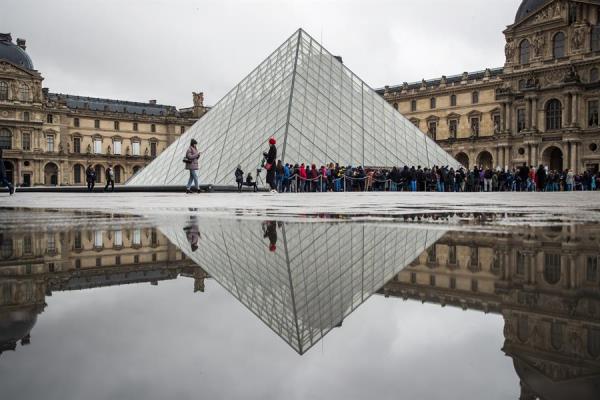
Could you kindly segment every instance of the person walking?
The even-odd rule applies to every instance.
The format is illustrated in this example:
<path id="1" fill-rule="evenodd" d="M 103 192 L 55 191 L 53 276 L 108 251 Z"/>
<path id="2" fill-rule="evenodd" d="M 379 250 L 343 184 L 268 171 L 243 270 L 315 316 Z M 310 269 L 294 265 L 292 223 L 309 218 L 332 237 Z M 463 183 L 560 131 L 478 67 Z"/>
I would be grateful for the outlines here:
<path id="1" fill-rule="evenodd" d="M 3 158 L 3 151 L 4 150 L 0 149 L 0 184 L 7 187 L 9 191 L 9 195 L 13 195 L 15 191 L 14 187 L 10 181 L 7 176 Z"/>
<path id="2" fill-rule="evenodd" d="M 105 193 L 108 189 L 110 184 L 111 188 L 111 192 L 114 192 L 114 172 L 111 166 L 110 166 L 106 169 L 105 174 L 106 183 L 104 189 Z"/>
<path id="3" fill-rule="evenodd" d="M 197 142 L 195 139 L 191 139 L 190 145 L 186 153 L 184 160 L 185 165 L 185 169 L 189 171 L 189 179 L 186 188 L 186 194 L 192 193 L 191 190 L 192 183 L 195 185 L 197 193 L 200 193 L 199 178 L 197 173 L 199 166 L 198 160 L 201 154 L 197 148 Z"/>
<path id="4" fill-rule="evenodd" d="M 244 180 L 244 172 L 241 168 L 241 165 L 238 165 L 235 172 L 235 177 L 239 193 L 240 191 L 241 193 Z"/>
<path id="5" fill-rule="evenodd" d="M 87 184 L 88 192 L 92 192 L 94 188 L 96 180 L 96 174 L 95 170 L 90 166 L 89 164 L 86 170 L 86 180 Z"/>
<path id="6" fill-rule="evenodd" d="M 573 191 L 574 187 L 574 181 L 575 176 L 572 170 L 568 169 L 567 172 L 565 180 L 566 186 L 565 190 L 568 191 Z"/>
<path id="7" fill-rule="evenodd" d="M 275 173 L 276 167 L 275 162 L 277 157 L 276 140 L 273 136 L 269 140 L 269 144 L 270 146 L 268 151 L 263 153 L 265 160 L 265 164 L 264 166 L 267 171 L 266 177 L 266 181 L 269 185 L 272 193 L 277 193 L 277 190 L 275 178 Z"/>

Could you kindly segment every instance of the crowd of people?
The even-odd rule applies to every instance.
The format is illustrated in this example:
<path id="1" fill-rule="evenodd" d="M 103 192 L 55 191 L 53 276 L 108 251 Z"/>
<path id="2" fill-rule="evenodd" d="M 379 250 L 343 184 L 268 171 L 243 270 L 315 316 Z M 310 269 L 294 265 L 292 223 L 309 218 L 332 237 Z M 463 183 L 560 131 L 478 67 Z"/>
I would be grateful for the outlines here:
<path id="1" fill-rule="evenodd" d="M 394 167 L 390 169 L 380 168 L 368 168 L 348 166 L 341 166 L 337 163 L 332 163 L 318 167 L 314 164 L 303 163 L 297 164 L 283 163 L 279 161 L 274 165 L 273 190 L 280 192 L 308 192 L 379 191 L 446 192 L 549 191 L 596 191 L 600 185 L 600 175 L 587 171 L 581 174 L 576 174 L 571 170 L 555 171 L 541 165 L 537 167 L 524 165 L 510 170 L 474 167 L 472 169 L 444 167 L 425 168 L 412 166 Z M 238 190 L 245 186 L 252 186 L 256 191 L 256 184 L 250 172 L 244 181 L 244 173 L 239 165 L 235 174 Z"/>

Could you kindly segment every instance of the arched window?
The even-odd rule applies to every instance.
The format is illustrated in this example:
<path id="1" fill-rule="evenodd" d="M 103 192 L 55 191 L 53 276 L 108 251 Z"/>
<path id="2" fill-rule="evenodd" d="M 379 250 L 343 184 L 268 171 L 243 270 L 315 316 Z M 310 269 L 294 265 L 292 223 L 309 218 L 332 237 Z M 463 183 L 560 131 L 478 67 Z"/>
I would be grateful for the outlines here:
<path id="1" fill-rule="evenodd" d="M 479 93 L 476 91 L 472 93 L 472 104 L 476 104 L 479 103 Z"/>
<path id="2" fill-rule="evenodd" d="M 456 94 L 455 96 L 454 94 L 450 96 L 450 105 L 452 106 L 456 106 L 457 104 L 457 99 Z"/>
<path id="3" fill-rule="evenodd" d="M 80 165 L 78 164 L 74 166 L 74 183 L 77 184 L 82 183 L 83 167 Z"/>
<path id="4" fill-rule="evenodd" d="M 599 78 L 599 72 L 598 68 L 592 68 L 590 71 L 590 83 L 593 83 L 598 82 Z"/>
<path id="5" fill-rule="evenodd" d="M 600 51 L 600 24 L 598 24 L 593 27 L 591 31 L 591 50 L 594 51 Z"/>
<path id="6" fill-rule="evenodd" d="M 8 100 L 8 84 L 4 81 L 0 81 L 0 100 Z"/>
<path id="7" fill-rule="evenodd" d="M 520 54 L 519 60 L 520 64 L 528 64 L 530 59 L 530 45 L 529 41 L 526 39 L 520 43 L 519 50 L 519 56 Z"/>
<path id="8" fill-rule="evenodd" d="M 24 85 L 22 85 L 20 89 L 20 93 L 19 100 L 23 102 L 28 102 L 30 99 L 30 91 L 28 86 Z"/>
<path id="9" fill-rule="evenodd" d="M 546 130 L 556 130 L 562 128 L 562 105 L 560 101 L 556 99 L 552 99 L 547 103 L 546 108 Z"/>
<path id="10" fill-rule="evenodd" d="M 544 278 L 548 284 L 555 285 L 560 281 L 561 277 L 561 258 L 560 254 L 555 254 L 547 253 L 545 255 Z"/>
<path id="11" fill-rule="evenodd" d="M 435 109 L 436 107 L 436 98 L 432 97 L 430 100 L 430 107 L 431 109 Z"/>
<path id="12" fill-rule="evenodd" d="M 121 179 L 123 175 L 123 168 L 120 166 L 118 165 L 114 167 L 114 175 L 115 183 L 119 184 L 121 183 Z"/>
<path id="13" fill-rule="evenodd" d="M 413 112 L 417 111 L 417 104 L 416 100 L 412 100 L 411 103 L 411 111 Z"/>
<path id="14" fill-rule="evenodd" d="M 553 43 L 553 57 L 556 59 L 565 57 L 565 35 L 563 32 L 559 32 L 554 36 Z"/>
<path id="15" fill-rule="evenodd" d="M 3 129 L 0 129 L 0 149 L 11 149 L 12 147 L 12 135 L 11 131 L 5 128 L 1 128 Z"/>

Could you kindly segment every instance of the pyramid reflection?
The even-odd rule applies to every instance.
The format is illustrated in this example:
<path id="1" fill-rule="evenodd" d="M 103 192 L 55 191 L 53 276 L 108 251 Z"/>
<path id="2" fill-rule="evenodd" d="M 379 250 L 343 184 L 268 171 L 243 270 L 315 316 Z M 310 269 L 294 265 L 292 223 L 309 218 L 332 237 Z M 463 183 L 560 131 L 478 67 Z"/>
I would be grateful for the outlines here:
<path id="1" fill-rule="evenodd" d="M 198 219 L 190 217 L 175 224 L 172 218 L 158 227 L 172 242 L 299 353 L 303 354 L 335 327 L 340 325 L 345 318 L 422 253 L 429 246 L 436 242 L 445 232 L 440 230 L 396 225 L 382 225 L 355 223 L 279 223 L 271 221 Z"/>

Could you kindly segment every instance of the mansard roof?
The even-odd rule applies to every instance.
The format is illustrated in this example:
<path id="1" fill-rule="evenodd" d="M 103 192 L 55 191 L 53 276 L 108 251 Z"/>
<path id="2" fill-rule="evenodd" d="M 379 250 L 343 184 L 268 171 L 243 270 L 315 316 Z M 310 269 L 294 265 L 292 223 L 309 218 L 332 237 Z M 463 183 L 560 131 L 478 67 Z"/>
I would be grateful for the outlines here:
<path id="1" fill-rule="evenodd" d="M 77 110 L 105 111 L 110 112 L 157 116 L 164 116 L 177 114 L 177 108 L 173 106 L 150 103 L 136 102 L 80 96 L 74 95 L 54 93 L 48 93 L 48 100 L 59 102 L 64 102 L 68 108 Z"/>

